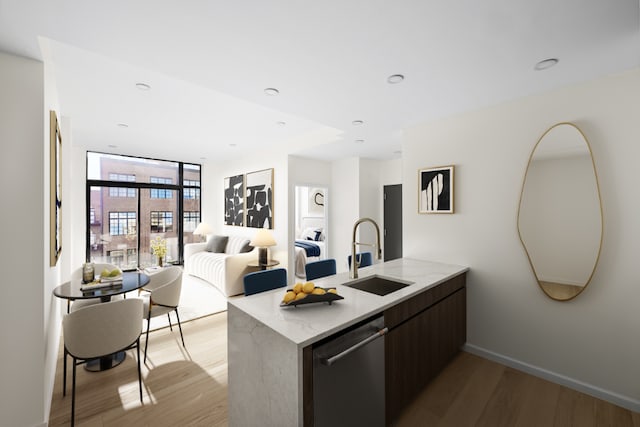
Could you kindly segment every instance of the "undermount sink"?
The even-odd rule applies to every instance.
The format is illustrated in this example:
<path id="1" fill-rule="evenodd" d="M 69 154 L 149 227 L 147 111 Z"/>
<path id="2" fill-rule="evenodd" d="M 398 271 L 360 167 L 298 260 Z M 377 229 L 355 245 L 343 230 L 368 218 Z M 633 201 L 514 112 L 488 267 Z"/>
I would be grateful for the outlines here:
<path id="1" fill-rule="evenodd" d="M 383 296 L 401 289 L 414 283 L 414 282 L 403 281 L 396 279 L 387 278 L 382 276 L 375 275 L 353 280 L 343 284 L 346 286 L 378 295 Z"/>

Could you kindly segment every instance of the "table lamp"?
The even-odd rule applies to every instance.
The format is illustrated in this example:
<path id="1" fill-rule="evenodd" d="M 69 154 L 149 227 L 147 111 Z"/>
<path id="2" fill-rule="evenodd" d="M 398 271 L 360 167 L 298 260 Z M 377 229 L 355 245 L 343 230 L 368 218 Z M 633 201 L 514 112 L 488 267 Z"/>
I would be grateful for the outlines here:
<path id="1" fill-rule="evenodd" d="M 259 264 L 263 265 L 267 263 L 267 248 L 270 246 L 275 246 L 276 243 L 271 233 L 268 229 L 259 229 L 254 237 L 251 241 L 250 244 L 255 247 L 259 247 L 258 260 Z"/>
<path id="2" fill-rule="evenodd" d="M 193 232 L 193 235 L 204 235 L 205 237 L 205 242 L 207 238 L 206 236 L 212 234 L 213 232 L 212 228 L 206 223 L 204 222 L 200 222 Z"/>

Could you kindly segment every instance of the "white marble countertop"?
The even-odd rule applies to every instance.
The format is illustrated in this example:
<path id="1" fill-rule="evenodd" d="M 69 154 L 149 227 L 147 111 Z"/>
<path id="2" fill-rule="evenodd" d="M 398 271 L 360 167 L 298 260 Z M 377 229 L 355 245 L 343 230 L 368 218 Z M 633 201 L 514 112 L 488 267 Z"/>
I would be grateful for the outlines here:
<path id="1" fill-rule="evenodd" d="M 429 288 L 467 271 L 469 267 L 403 258 L 359 269 L 359 278 L 376 275 L 413 282 L 413 284 L 384 296 L 380 296 L 342 285 L 350 281 L 348 272 L 313 280 L 314 284 L 321 287 L 337 287 L 337 293 L 345 298 L 331 304 L 323 303 L 302 305 L 295 307 L 279 307 L 285 292 L 285 288 L 278 289 L 248 296 L 228 299 L 228 303 L 241 310 L 290 340 L 301 348 L 324 338 L 349 326 L 380 312 Z"/>

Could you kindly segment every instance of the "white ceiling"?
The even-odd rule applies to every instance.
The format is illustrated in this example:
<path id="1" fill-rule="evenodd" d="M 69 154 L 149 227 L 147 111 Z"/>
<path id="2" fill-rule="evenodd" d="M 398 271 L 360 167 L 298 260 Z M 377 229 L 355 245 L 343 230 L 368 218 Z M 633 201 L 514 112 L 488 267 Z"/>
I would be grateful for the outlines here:
<path id="1" fill-rule="evenodd" d="M 0 50 L 46 61 L 54 70 L 62 115 L 72 119 L 73 142 L 93 150 L 199 162 L 204 158 L 221 161 L 279 146 L 293 153 L 330 160 L 345 155 L 384 159 L 399 157 L 403 129 L 413 124 L 486 106 L 640 66 L 640 0 L 469 0 L 447 1 L 423 0 L 325 0 L 317 2 L 297 0 L 187 0 L 112 0 L 104 3 L 81 0 L 0 0 Z M 558 65 L 545 71 L 533 71 L 534 63 L 547 58 L 559 58 Z M 389 74 L 404 73 L 406 80 L 393 86 L 385 82 Z M 143 92 L 134 87 L 138 81 L 151 85 L 151 91 Z M 279 88 L 279 96 L 266 96 L 263 91 L 267 87 Z M 364 120 L 363 126 L 352 126 L 352 120 Z"/>

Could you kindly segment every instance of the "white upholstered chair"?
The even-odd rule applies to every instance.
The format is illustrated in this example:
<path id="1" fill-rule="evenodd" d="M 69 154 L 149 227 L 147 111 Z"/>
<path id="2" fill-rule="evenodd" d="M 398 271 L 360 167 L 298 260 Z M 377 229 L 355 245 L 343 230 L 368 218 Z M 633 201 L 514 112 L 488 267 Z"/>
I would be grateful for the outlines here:
<path id="1" fill-rule="evenodd" d="M 72 312 L 84 307 L 101 302 L 101 299 L 99 298 L 83 299 L 74 300 L 70 307 L 67 305 L 67 312 Z M 106 263 L 94 263 L 94 267 L 95 275 L 97 276 L 105 269 L 111 271 L 114 269 L 119 268 L 115 265 Z M 82 280 L 82 267 L 72 272 L 71 280 Z M 124 298 L 121 295 L 111 296 L 111 300 L 115 300 Z"/>
<path id="2" fill-rule="evenodd" d="M 137 364 L 140 400 L 142 403 L 142 390 L 139 342 L 142 331 L 143 303 L 141 299 L 135 298 L 130 298 L 98 304 L 93 304 L 72 312 L 63 317 L 64 351 L 63 395 L 66 395 L 67 359 L 68 354 L 73 358 L 71 422 L 72 427 L 75 423 L 76 366 L 91 360 L 136 347 L 137 353 Z"/>
<path id="3" fill-rule="evenodd" d="M 143 291 L 149 292 L 142 295 L 144 303 L 144 317 L 147 321 L 144 356 L 144 361 L 146 362 L 147 349 L 149 337 L 149 330 L 151 318 L 166 314 L 168 318 L 170 329 L 173 331 L 170 316 L 170 312 L 175 311 L 183 347 L 185 347 L 178 311 L 178 307 L 181 293 L 182 281 L 182 269 L 179 267 L 167 267 L 151 275 L 149 284 L 144 286 Z"/>

